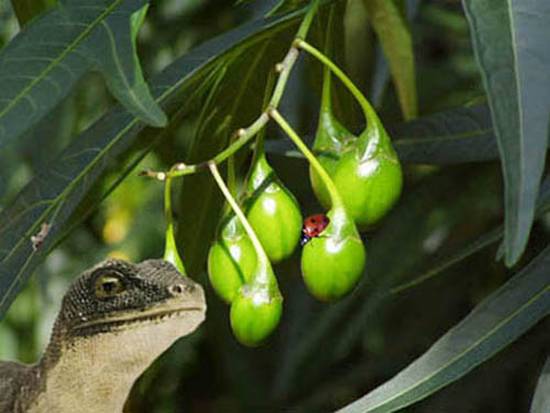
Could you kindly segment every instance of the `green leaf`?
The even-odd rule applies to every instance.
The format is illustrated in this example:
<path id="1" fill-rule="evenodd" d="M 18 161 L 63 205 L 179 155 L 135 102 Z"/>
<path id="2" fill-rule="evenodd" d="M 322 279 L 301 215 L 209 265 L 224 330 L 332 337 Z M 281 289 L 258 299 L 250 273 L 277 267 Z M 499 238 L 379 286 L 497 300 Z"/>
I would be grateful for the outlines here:
<path id="1" fill-rule="evenodd" d="M 392 137 L 394 146 L 402 162 L 443 165 L 470 162 L 492 161 L 498 159 L 498 151 L 495 137 L 491 125 L 491 120 L 488 106 L 483 106 L 458 108 L 413 120 L 399 125 L 388 125 L 387 129 Z M 266 151 L 290 157 L 304 157 L 294 147 L 288 139 L 266 142 Z"/>
<path id="2" fill-rule="evenodd" d="M 414 278 L 391 289 L 390 294 L 398 294 L 412 288 L 416 287 L 424 282 L 433 278 L 440 274 L 454 265 L 460 262 L 486 247 L 497 242 L 502 236 L 503 230 L 500 226 L 482 235 L 462 249 L 460 249 L 442 262 L 429 270 Z"/>
<path id="3" fill-rule="evenodd" d="M 0 213 L 0 316 L 3 316 L 9 305 L 23 285 L 51 248 L 65 232 L 75 210 L 100 175 L 118 155 L 124 153 L 135 141 L 145 125 L 120 107 L 116 107 L 79 136 L 58 156 L 45 166 L 20 193 L 11 205 Z M 188 94 L 198 88 L 210 69 L 235 48 L 248 46 L 287 27 L 294 19 L 302 14 L 304 10 L 273 19 L 261 19 L 239 27 L 198 47 L 169 66 L 152 80 L 152 91 L 156 101 L 166 107 L 170 113 L 182 105 L 175 102 L 177 97 L 186 103 Z M 31 237 L 39 232 L 43 223 L 49 224 L 49 230 L 42 243 L 35 251 L 32 247 Z"/>
<path id="4" fill-rule="evenodd" d="M 403 283 L 391 289 L 390 294 L 397 294 L 419 285 L 426 281 L 431 279 L 439 275 L 444 271 L 488 246 L 496 242 L 501 239 L 504 233 L 503 225 L 485 233 L 472 242 L 468 243 L 464 248 L 459 249 L 440 263 L 434 267 L 409 281 Z M 550 207 L 550 176 L 547 176 L 542 183 L 538 199 L 536 212 L 535 216 L 539 218 L 549 211 Z"/>
<path id="5" fill-rule="evenodd" d="M 406 119 L 410 119 L 416 117 L 418 109 L 417 98 L 414 53 L 412 39 L 406 20 L 393 0 L 364 0 L 364 4 L 367 10 L 370 21 L 380 41 L 383 50 L 388 60 L 394 83 L 395 83 L 402 111 Z"/>
<path id="6" fill-rule="evenodd" d="M 0 148 L 15 139 L 34 125 L 64 98 L 80 78 L 90 70 L 97 70 L 102 73 L 110 90 L 125 106 L 131 113 L 153 126 L 165 126 L 166 117 L 151 95 L 143 77 L 136 52 L 135 39 L 138 24 L 142 19 L 147 6 L 146 1 L 98 0 L 66 0 L 48 12 L 35 19 L 0 52 Z"/>
<path id="7" fill-rule="evenodd" d="M 540 375 L 534 395 L 531 407 L 530 413 L 545 413 L 550 411 L 550 357 L 548 357 Z"/>
<path id="8" fill-rule="evenodd" d="M 380 108 L 390 77 L 388 62 L 379 43 L 375 50 L 375 60 L 372 78 L 371 78 L 368 98 L 375 108 Z M 406 10 L 406 18 L 409 24 L 415 20 L 417 15 L 421 0 L 407 0 L 404 7 Z"/>
<path id="9" fill-rule="evenodd" d="M 20 26 L 23 26 L 34 17 L 39 15 L 45 11 L 53 7 L 57 2 L 57 0 L 11 0 L 12 7 L 16 15 L 19 22 Z"/>
<path id="10" fill-rule="evenodd" d="M 469 23 L 476 57 L 488 96 L 501 157 L 505 186 L 505 263 L 510 266 L 517 262 L 526 246 L 533 220 L 536 197 L 544 166 L 548 135 L 550 107 L 550 73 L 547 69 L 550 64 L 550 49 L 547 42 L 550 37 L 550 2 L 542 0 L 532 0 L 526 1 L 462 0 Z"/>
<path id="11" fill-rule="evenodd" d="M 489 161 L 498 159 L 498 152 L 495 138 L 491 122 L 489 108 L 485 105 L 474 107 L 464 107 L 441 112 L 395 126 L 389 125 L 388 130 L 393 139 L 393 143 L 398 153 L 399 157 L 403 162 L 436 164 L 444 165 L 471 162 Z"/>
<path id="12" fill-rule="evenodd" d="M 463 320 L 443 336 L 424 354 L 390 380 L 339 411 L 343 413 L 373 413 L 392 412 L 417 402 L 458 379 L 511 343 L 539 321 L 550 314 L 550 245 L 525 268 L 481 303 Z"/>

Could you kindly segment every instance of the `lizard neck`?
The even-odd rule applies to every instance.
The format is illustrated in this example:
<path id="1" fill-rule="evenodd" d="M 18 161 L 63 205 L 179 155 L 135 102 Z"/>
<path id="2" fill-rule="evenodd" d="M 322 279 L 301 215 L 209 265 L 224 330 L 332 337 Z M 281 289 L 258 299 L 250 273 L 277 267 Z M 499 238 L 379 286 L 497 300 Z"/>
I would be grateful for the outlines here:
<path id="1" fill-rule="evenodd" d="M 128 331 L 108 332 L 92 336 L 74 337 L 69 340 L 53 336 L 49 346 L 38 366 L 40 373 L 40 389 L 28 411 L 32 413 L 47 413 L 51 412 L 66 413 L 70 412 L 87 413 L 110 413 L 121 412 L 133 384 L 148 366 L 180 336 L 181 328 L 173 324 L 180 320 L 142 326 Z"/>

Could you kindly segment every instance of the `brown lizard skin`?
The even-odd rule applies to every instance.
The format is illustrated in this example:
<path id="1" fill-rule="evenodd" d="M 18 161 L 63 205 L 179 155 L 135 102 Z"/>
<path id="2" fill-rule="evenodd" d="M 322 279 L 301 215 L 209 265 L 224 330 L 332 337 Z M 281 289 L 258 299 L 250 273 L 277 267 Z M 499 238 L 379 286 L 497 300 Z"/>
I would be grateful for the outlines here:
<path id="1" fill-rule="evenodd" d="M 121 260 L 107 260 L 85 272 L 75 280 L 63 298 L 60 311 L 55 322 L 49 344 L 39 362 L 34 365 L 24 365 L 12 362 L 0 362 L 0 413 L 114 413 L 121 412 L 133 384 L 146 368 L 177 339 L 193 332 L 205 318 L 206 304 L 202 287 L 188 278 L 183 276 L 170 264 L 162 260 L 147 260 L 137 265 Z"/>

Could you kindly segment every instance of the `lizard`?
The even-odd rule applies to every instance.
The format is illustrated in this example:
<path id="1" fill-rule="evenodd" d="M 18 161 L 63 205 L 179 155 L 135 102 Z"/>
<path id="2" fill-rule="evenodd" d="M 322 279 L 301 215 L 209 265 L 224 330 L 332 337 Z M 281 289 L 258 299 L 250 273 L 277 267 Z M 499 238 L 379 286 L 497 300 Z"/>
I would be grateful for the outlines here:
<path id="1" fill-rule="evenodd" d="M 133 384 L 146 368 L 177 339 L 193 332 L 205 319 L 206 305 L 203 288 L 187 277 L 182 277 L 172 264 L 160 259 L 147 260 L 137 264 L 115 259 L 108 259 L 81 274 L 69 287 L 61 302 L 61 306 L 53 327 L 49 343 L 39 361 L 33 365 L 25 365 L 14 362 L 0 362 L 0 413 L 93 413 L 112 413 L 121 412 Z"/>

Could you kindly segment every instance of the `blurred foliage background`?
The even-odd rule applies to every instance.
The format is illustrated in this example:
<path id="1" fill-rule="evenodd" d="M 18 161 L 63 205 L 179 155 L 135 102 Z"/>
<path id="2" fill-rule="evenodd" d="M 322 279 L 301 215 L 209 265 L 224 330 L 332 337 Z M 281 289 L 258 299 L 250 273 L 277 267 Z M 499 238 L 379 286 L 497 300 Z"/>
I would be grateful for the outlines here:
<path id="1" fill-rule="evenodd" d="M 208 289 L 208 320 L 191 338 L 180 340 L 147 371 L 134 388 L 127 407 L 129 412 L 327 412 L 348 403 L 400 371 L 509 277 L 511 272 L 496 260 L 497 242 L 414 286 L 392 294 L 393 287 L 427 273 L 503 221 L 502 182 L 499 161 L 442 166 L 407 163 L 404 196 L 383 222 L 367 234 L 368 274 L 356 291 L 342 302 L 329 305 L 316 302 L 307 293 L 300 278 L 299 255 L 275 267 L 286 303 L 281 326 L 267 344 L 255 349 L 241 347 L 233 338 L 228 324 L 228 309 L 207 286 L 205 255 L 216 227 L 221 199 L 207 173 L 187 179 L 178 187 L 178 240 L 190 274 Z M 195 161 L 207 159 L 226 145 L 229 132 L 250 122 L 260 111 L 267 71 L 285 54 L 296 28 L 292 25 L 229 59 L 217 88 L 211 87 L 193 101 L 191 111 L 165 134 L 141 162 L 108 197 L 51 252 L 0 323 L 0 358 L 34 363 L 45 346 L 62 295 L 73 278 L 89 266 L 111 255 L 135 261 L 162 256 L 164 237 L 161 184 L 137 176 L 138 169 L 165 169 L 178 160 Z M 462 7 L 458 1 L 425 0 L 416 6 L 410 22 L 416 57 L 419 112 L 424 115 L 485 100 Z M 499 355 L 449 387 L 403 411 L 412 412 L 526 412 L 549 344 L 547 319 Z M 236 6 L 234 0 L 199 1 L 157 0 L 151 5 L 139 37 L 139 56 L 148 77 L 206 40 L 265 14 L 277 1 L 250 2 Z M 31 176 L 114 103 L 100 76 L 89 73 L 36 131 L 1 150 L 0 157 L 0 208 L 7 207 Z M 338 61 L 376 105 L 385 124 L 392 125 L 403 121 L 395 89 L 377 74 L 380 53 L 361 1 L 350 0 L 343 13 Z M 285 94 L 281 110 L 303 135 L 314 133 L 319 102 L 320 65 L 305 56 L 297 66 Z M 282 180 L 298 198 L 305 215 L 320 211 L 310 188 L 305 161 L 273 154 L 270 158 Z M 543 215 L 535 223 L 529 247 L 519 266 L 535 257 L 550 239 L 550 215 Z M 95 185 L 98 193 L 110 187 L 147 142 L 139 141 Z M 9 1 L 0 1 L 0 46 L 4 45 L 20 30 Z M 337 109 L 348 125 L 359 128 L 362 117 L 349 97 L 341 89 Z M 28 145 L 33 133 L 42 133 L 40 150 Z M 320 38 L 320 26 L 313 26 L 313 39 Z M 278 138 L 281 134 L 273 127 L 268 136 Z M 285 2 L 289 10 L 302 2 Z M 244 169 L 248 154 L 239 154 Z"/>

